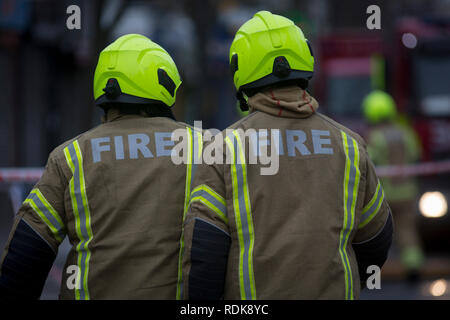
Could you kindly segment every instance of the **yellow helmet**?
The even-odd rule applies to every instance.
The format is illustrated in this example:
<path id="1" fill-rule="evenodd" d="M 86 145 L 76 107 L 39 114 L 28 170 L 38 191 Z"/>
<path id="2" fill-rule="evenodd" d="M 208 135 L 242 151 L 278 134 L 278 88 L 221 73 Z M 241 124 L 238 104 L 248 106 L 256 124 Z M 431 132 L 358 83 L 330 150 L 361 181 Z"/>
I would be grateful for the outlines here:
<path id="1" fill-rule="evenodd" d="M 168 53 L 160 46 L 144 36 L 137 34 L 128 34 L 119 38 L 103 50 L 100 54 L 94 78 L 94 95 L 96 104 L 102 106 L 109 103 L 121 103 L 144 104 L 157 102 L 161 102 L 170 107 L 175 103 L 177 91 L 181 83 L 181 80 L 176 65 Z"/>
<path id="2" fill-rule="evenodd" d="M 379 90 L 373 90 L 370 94 L 366 96 L 363 102 L 363 112 L 366 119 L 369 123 L 375 124 L 385 120 L 393 120 L 397 114 L 395 102 L 391 96 L 383 91 Z"/>
<path id="3" fill-rule="evenodd" d="M 312 78 L 314 69 L 314 56 L 311 48 L 301 29 L 289 19 L 272 13 L 268 11 L 260 11 L 255 14 L 253 18 L 243 24 L 237 32 L 230 48 L 230 65 L 233 76 L 233 80 L 239 96 L 244 91 L 291 80 L 308 80 Z"/>

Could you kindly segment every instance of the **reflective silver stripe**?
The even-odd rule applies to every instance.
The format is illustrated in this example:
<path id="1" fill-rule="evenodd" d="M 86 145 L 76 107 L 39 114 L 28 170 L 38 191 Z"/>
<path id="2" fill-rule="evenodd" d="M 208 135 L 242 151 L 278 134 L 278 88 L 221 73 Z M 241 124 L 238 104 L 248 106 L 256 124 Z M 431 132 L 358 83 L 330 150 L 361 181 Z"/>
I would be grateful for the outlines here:
<path id="1" fill-rule="evenodd" d="M 76 289 L 76 299 L 87 300 L 89 299 L 88 281 L 89 263 L 91 253 L 88 247 L 89 243 L 92 239 L 92 232 L 90 229 L 90 216 L 89 207 L 87 203 L 87 198 L 84 180 L 84 174 L 82 166 L 82 159 L 81 150 L 79 150 L 78 140 L 66 147 L 66 159 L 73 173 L 73 176 L 70 182 L 72 203 L 75 218 L 76 230 L 80 241 L 76 247 L 76 251 L 78 252 L 78 265 L 80 269 L 79 277 L 80 285 L 80 289 Z M 78 157 L 76 148 L 78 149 L 79 155 Z"/>
<path id="2" fill-rule="evenodd" d="M 36 206 L 45 217 L 48 221 L 51 224 L 49 224 L 44 219 L 44 221 L 49 227 L 52 231 L 57 237 L 57 239 L 60 243 L 64 238 L 66 234 L 64 226 L 57 219 L 61 220 L 58 216 L 58 218 L 53 215 L 53 214 L 41 200 L 35 192 L 36 188 L 28 195 L 27 199 L 25 202 L 29 202 L 27 200 L 31 200 L 33 201 Z"/>
<path id="3" fill-rule="evenodd" d="M 232 156 L 234 153 L 234 163 L 231 164 L 231 173 L 233 182 L 233 205 L 235 210 L 236 226 L 238 230 L 238 235 L 242 237 L 242 244 L 240 240 L 240 277 L 241 293 L 241 299 L 256 299 L 255 287 L 253 269 L 253 259 L 252 255 L 254 243 L 253 222 L 251 212 L 251 206 L 248 192 L 245 158 L 245 150 L 238 139 L 240 139 L 239 134 L 233 130 L 233 134 L 226 137 L 226 141 L 229 148 L 232 149 Z M 237 190 L 234 190 L 236 184 Z"/>
<path id="4" fill-rule="evenodd" d="M 358 228 L 361 228 L 368 224 L 377 214 L 379 211 L 381 207 L 381 205 L 384 199 L 384 192 L 382 187 L 381 186 L 380 182 L 378 182 L 376 193 L 374 195 L 372 199 L 369 203 L 363 210 Z"/>
<path id="5" fill-rule="evenodd" d="M 197 165 L 201 163 L 203 148 L 202 132 L 196 129 L 195 128 L 192 132 L 193 145 L 192 154 L 192 158 L 191 177 L 191 181 L 190 190 L 192 190 L 192 188 L 194 177 L 197 169 Z"/>
<path id="6" fill-rule="evenodd" d="M 341 131 L 346 157 L 346 166 L 344 184 L 344 225 L 340 237 L 340 250 L 345 272 L 346 283 L 345 284 L 345 299 L 353 299 L 353 283 L 351 267 L 347 252 L 347 246 L 350 234 L 354 227 L 356 203 L 360 177 L 359 164 L 359 152 L 356 140 L 348 136 L 345 132 Z"/>
<path id="7" fill-rule="evenodd" d="M 195 201 L 196 201 L 197 198 L 201 198 L 205 199 L 215 207 L 213 208 L 209 208 L 211 209 L 218 214 L 221 219 L 226 223 L 228 223 L 226 206 L 215 198 L 215 197 L 202 188 L 201 190 L 195 191 L 191 194 L 191 203 Z M 208 207 L 210 206 L 206 204 Z"/>
<path id="8" fill-rule="evenodd" d="M 194 130 L 189 127 L 186 127 L 186 137 L 188 140 L 188 151 L 186 165 L 185 197 L 184 206 L 182 229 L 180 241 L 180 247 L 178 265 L 178 278 L 176 295 L 176 299 L 180 300 L 184 298 L 184 287 L 182 271 L 182 262 L 185 248 L 184 247 L 184 224 L 189 204 L 193 181 L 194 176 L 197 168 L 197 164 L 195 163 L 200 163 L 202 152 L 203 150 L 202 133 L 201 131 L 194 128 Z"/>

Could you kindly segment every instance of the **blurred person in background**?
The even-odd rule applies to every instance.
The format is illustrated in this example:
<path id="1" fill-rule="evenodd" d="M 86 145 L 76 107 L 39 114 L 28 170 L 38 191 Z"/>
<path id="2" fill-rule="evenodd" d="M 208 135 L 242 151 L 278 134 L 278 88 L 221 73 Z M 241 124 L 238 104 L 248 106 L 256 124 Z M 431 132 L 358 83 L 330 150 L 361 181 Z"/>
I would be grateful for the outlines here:
<path id="1" fill-rule="evenodd" d="M 412 128 L 396 122 L 397 111 L 395 102 L 389 94 L 379 90 L 374 90 L 363 100 L 363 114 L 370 125 L 370 129 L 367 135 L 367 150 L 374 164 L 379 166 L 398 165 L 406 165 L 411 164 L 419 160 L 421 156 L 421 147 L 418 137 Z M 385 196 L 393 212 L 396 229 L 394 242 L 399 250 L 401 261 L 406 270 L 408 279 L 412 281 L 417 279 L 420 269 L 424 262 L 424 257 L 418 232 L 416 218 L 416 202 L 418 194 L 418 185 L 415 177 L 382 177 L 381 183 L 385 192 Z"/>
<path id="2" fill-rule="evenodd" d="M 368 156 L 362 138 L 352 131 L 317 112 L 318 103 L 306 90 L 314 71 L 314 58 L 312 50 L 301 29 L 287 18 L 261 10 L 239 28 L 230 49 L 229 60 L 241 107 L 251 113 L 214 138 L 221 144 L 215 151 L 233 159 L 225 164 L 201 165 L 197 168 L 184 230 L 185 248 L 183 261 L 184 299 L 358 299 L 361 287 L 366 282 L 368 266 L 375 265 L 381 268 L 386 259 L 392 236 L 392 217 L 373 165 Z M 271 146 L 269 152 L 278 159 L 279 171 L 269 174 L 262 174 L 262 163 L 249 163 L 253 148 L 243 141 L 248 129 L 255 130 L 256 134 L 268 138 L 259 140 L 260 145 Z"/>
<path id="3" fill-rule="evenodd" d="M 142 35 L 130 34 L 119 38 L 101 52 L 94 77 L 94 95 L 97 105 L 104 110 L 103 123 L 57 147 L 50 155 L 43 175 L 22 205 L 17 215 L 0 263 L 0 299 L 38 299 L 61 242 L 67 235 L 72 246 L 67 258 L 60 290 L 60 299 L 175 299 L 178 272 L 179 245 L 183 214 L 190 191 L 190 183 L 193 166 L 175 165 L 170 158 L 171 132 L 177 129 L 185 130 L 195 136 L 186 124 L 175 121 L 171 108 L 174 104 L 181 81 L 176 65 L 168 53 L 160 46 Z"/>

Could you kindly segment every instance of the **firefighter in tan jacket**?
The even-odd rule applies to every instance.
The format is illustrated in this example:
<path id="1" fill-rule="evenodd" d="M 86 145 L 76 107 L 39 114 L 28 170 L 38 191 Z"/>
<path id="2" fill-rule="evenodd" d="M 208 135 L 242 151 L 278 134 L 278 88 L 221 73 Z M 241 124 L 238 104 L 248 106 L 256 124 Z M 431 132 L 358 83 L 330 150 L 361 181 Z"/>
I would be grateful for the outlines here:
<path id="1" fill-rule="evenodd" d="M 406 124 L 398 121 L 396 104 L 393 98 L 386 92 L 377 90 L 370 93 L 363 101 L 363 113 L 370 126 L 367 136 L 368 152 L 375 165 L 381 166 L 396 165 L 405 165 L 413 163 L 419 160 L 421 155 L 420 141 L 413 129 Z M 396 235 L 394 239 L 394 245 L 399 251 L 401 260 L 408 280 L 415 281 L 420 275 L 420 271 L 425 261 L 425 258 L 418 228 L 416 212 L 419 187 L 417 178 L 411 177 L 384 177 L 380 179 L 395 220 Z"/>
<path id="2" fill-rule="evenodd" d="M 318 102 L 305 90 L 313 72 L 313 53 L 301 30 L 288 19 L 264 11 L 258 13 L 238 30 L 230 51 L 230 62 L 242 108 L 250 108 L 250 114 L 217 136 L 204 149 L 205 153 L 214 144 L 217 152 L 223 154 L 224 163 L 202 164 L 197 169 L 184 226 L 183 277 L 184 299 L 357 299 L 368 275 L 367 270 L 371 265 L 381 268 L 386 259 L 392 236 L 392 218 L 373 165 L 367 154 L 364 141 L 355 133 L 317 112 Z"/>
<path id="3" fill-rule="evenodd" d="M 164 49 L 144 36 L 131 34 L 119 38 L 101 52 L 94 79 L 94 93 L 97 104 L 105 110 L 104 123 L 57 147 L 50 155 L 44 173 L 19 210 L 7 245 L 2 257 L 0 283 L 0 297 L 12 299 L 38 299 L 60 244 L 67 235 L 72 246 L 67 258 L 60 290 L 60 299 L 175 299 L 178 273 L 179 246 L 183 213 L 190 193 L 191 166 L 173 164 L 170 157 L 172 145 L 171 134 L 173 130 L 182 129 L 192 133 L 192 128 L 174 120 L 170 108 L 175 102 L 176 92 L 181 82 L 175 63 Z"/>

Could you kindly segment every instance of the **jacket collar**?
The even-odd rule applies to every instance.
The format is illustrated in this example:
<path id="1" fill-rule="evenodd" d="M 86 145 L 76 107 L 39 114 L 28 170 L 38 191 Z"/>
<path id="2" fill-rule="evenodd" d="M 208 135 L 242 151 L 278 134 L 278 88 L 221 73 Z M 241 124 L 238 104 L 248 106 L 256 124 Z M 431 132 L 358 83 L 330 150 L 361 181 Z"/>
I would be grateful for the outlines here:
<path id="1" fill-rule="evenodd" d="M 145 117 L 143 115 L 131 114 L 124 114 L 120 112 L 117 108 L 110 108 L 106 113 L 106 114 L 102 116 L 102 120 L 101 118 L 102 123 L 112 122 L 118 120 L 122 120 L 129 119 Z"/>
<path id="2" fill-rule="evenodd" d="M 319 106 L 317 101 L 306 91 L 297 86 L 286 86 L 286 87 L 271 89 L 267 89 L 252 96 L 248 100 L 250 111 L 258 110 L 266 113 L 280 117 L 293 118 L 306 118 L 315 113 Z"/>

